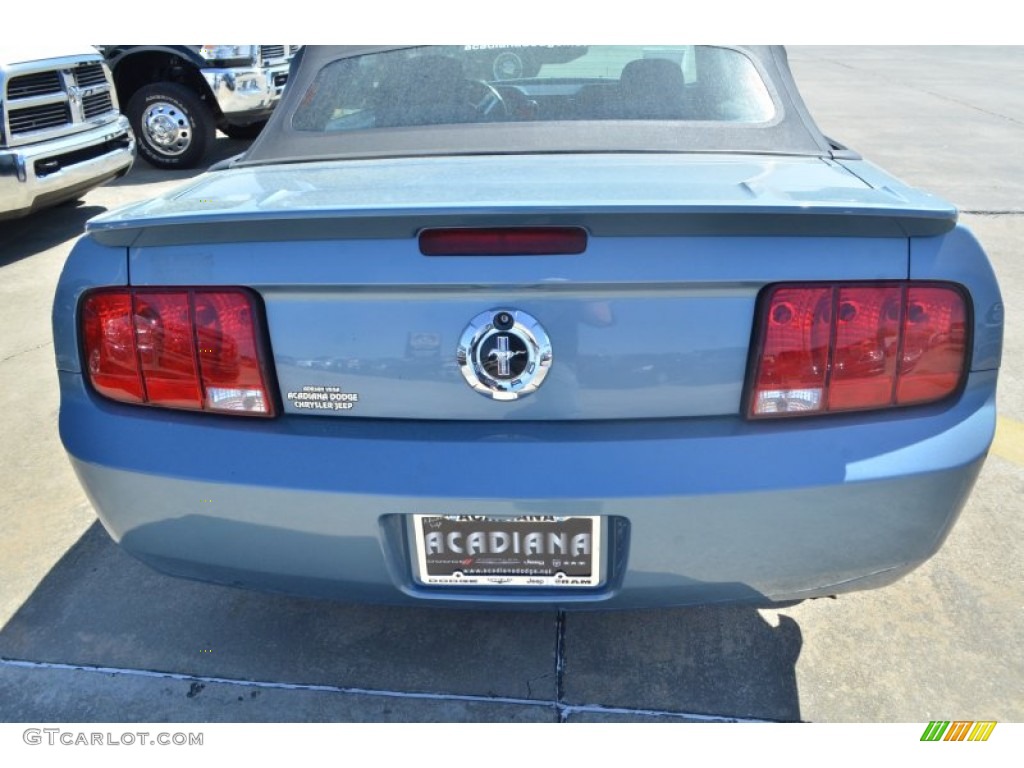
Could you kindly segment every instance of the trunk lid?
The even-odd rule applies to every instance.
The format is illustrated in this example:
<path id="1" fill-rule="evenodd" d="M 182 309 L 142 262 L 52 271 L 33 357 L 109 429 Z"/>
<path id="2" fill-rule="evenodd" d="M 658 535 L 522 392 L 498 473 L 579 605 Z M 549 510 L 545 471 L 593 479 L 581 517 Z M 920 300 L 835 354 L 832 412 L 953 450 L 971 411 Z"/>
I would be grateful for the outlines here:
<path id="1" fill-rule="evenodd" d="M 549 155 L 326 163 L 241 169 L 208 174 L 178 193 L 102 216 L 89 224 L 93 238 L 128 247 L 131 282 L 136 285 L 243 285 L 258 291 L 265 305 L 269 340 L 285 414 L 339 418 L 510 420 L 671 418 L 731 415 L 740 413 L 757 294 L 765 284 L 781 281 L 906 279 L 908 268 L 908 236 L 943 232 L 955 223 L 955 210 L 937 199 L 910 189 L 868 165 L 813 158 L 667 155 L 553 156 Z M 497 401 L 472 390 L 459 367 L 458 345 L 474 317 L 501 310 L 525 313 L 537 321 L 551 340 L 552 363 L 539 390 L 516 401 Z M 504 226 L 566 224 L 588 229 L 588 248 L 579 255 L 438 257 L 421 255 L 415 233 L 432 226 Z"/>

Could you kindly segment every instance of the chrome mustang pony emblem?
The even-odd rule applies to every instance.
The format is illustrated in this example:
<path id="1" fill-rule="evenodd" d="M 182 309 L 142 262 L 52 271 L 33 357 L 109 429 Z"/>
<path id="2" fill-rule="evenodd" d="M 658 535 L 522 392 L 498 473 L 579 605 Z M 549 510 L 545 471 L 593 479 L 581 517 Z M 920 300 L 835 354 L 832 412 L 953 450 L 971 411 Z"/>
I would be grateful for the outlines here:
<path id="1" fill-rule="evenodd" d="M 512 401 L 535 391 L 545 378 L 552 361 L 551 343 L 546 333 L 535 318 L 519 310 L 497 309 L 482 313 L 474 318 L 462 334 L 457 351 L 457 362 L 466 381 L 474 390 L 495 400 Z"/>
<path id="2" fill-rule="evenodd" d="M 488 358 L 497 360 L 500 376 L 509 377 L 511 369 L 509 363 L 511 359 L 518 355 L 523 355 L 527 354 L 525 350 L 521 349 L 513 350 L 509 349 L 509 337 L 505 335 L 497 336 L 497 349 L 491 349 L 488 353 Z"/>

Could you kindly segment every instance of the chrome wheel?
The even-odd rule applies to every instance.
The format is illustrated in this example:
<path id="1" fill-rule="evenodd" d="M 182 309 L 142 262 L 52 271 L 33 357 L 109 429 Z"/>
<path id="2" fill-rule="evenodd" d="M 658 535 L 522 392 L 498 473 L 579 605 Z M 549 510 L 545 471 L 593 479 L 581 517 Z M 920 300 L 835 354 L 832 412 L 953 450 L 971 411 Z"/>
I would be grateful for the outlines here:
<path id="1" fill-rule="evenodd" d="M 142 115 L 141 126 L 146 138 L 154 148 L 167 155 L 175 156 L 184 153 L 191 145 L 193 136 L 189 117 L 178 105 L 163 101 L 157 101 L 148 105 Z"/>
<path id="2" fill-rule="evenodd" d="M 156 82 L 141 87 L 132 96 L 125 111 L 136 134 L 139 156 L 157 168 L 178 169 L 194 167 L 200 163 L 207 149 L 214 142 L 215 128 L 214 115 L 198 95 L 183 84 Z"/>

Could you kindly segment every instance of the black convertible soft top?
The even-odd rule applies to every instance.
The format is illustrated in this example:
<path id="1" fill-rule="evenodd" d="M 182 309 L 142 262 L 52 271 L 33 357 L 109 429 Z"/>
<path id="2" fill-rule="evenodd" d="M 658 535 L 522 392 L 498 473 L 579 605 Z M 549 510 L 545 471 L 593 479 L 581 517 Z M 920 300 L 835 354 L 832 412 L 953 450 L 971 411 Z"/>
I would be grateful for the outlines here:
<path id="1" fill-rule="evenodd" d="M 666 119 L 537 120 L 377 126 L 369 125 L 357 130 L 312 130 L 292 117 L 308 108 L 322 82 L 324 68 L 342 60 L 410 48 L 406 46 L 305 46 L 295 57 L 283 97 L 265 130 L 235 166 L 245 166 L 314 160 L 451 155 L 568 152 L 685 152 L 715 152 L 826 156 L 833 150 L 810 116 L 794 83 L 783 46 L 720 46 L 743 54 L 752 62 L 770 94 L 773 113 L 771 120 L 753 121 Z"/>

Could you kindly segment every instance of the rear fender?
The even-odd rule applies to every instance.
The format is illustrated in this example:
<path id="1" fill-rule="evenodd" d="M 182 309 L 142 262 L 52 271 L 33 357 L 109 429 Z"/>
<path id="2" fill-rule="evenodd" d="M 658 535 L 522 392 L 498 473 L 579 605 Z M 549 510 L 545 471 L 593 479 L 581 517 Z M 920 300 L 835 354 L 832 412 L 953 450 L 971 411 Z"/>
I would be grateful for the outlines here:
<path id="1" fill-rule="evenodd" d="M 68 257 L 57 286 L 52 315 L 55 356 L 58 370 L 81 374 L 81 364 L 77 326 L 77 309 L 81 296 L 85 291 L 96 287 L 113 286 L 123 286 L 128 284 L 128 270 L 127 249 L 122 247 L 108 247 L 100 245 L 90 238 L 86 237 L 79 240 Z"/>
<path id="2" fill-rule="evenodd" d="M 1003 303 L 994 271 L 982 248 L 968 228 L 959 224 L 955 229 L 940 237 L 910 238 L 910 280 L 944 280 L 960 283 L 968 289 L 974 305 L 974 341 L 971 370 L 975 371 L 999 369 L 1001 359 L 1004 317 Z"/>

